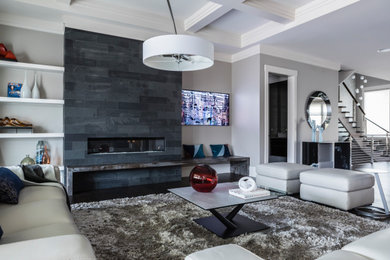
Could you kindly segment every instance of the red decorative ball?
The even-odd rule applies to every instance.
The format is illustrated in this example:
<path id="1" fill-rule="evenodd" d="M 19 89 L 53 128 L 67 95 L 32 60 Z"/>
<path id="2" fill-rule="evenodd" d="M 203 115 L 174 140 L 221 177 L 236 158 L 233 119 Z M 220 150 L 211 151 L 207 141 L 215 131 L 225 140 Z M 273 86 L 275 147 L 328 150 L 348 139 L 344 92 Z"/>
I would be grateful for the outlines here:
<path id="1" fill-rule="evenodd" d="M 200 165 L 193 168 L 190 174 L 190 183 L 193 188 L 194 189 L 199 192 L 210 192 L 216 187 L 218 180 L 217 174 L 215 170 L 208 165 Z"/>

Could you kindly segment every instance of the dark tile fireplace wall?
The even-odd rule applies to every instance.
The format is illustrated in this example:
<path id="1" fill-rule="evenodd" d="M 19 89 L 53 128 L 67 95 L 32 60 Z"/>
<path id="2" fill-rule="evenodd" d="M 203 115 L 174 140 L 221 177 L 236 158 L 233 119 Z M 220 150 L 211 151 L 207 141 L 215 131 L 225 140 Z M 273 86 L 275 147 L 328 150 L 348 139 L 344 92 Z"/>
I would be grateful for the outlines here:
<path id="1" fill-rule="evenodd" d="M 142 62 L 142 42 L 134 40 L 67 28 L 65 28 L 65 52 L 64 97 L 65 101 L 64 114 L 64 162 L 65 166 L 78 166 L 146 162 L 181 159 L 181 127 L 180 120 L 182 77 L 180 72 L 170 72 L 157 70 L 146 67 Z M 177 167 L 166 168 L 133 170 L 116 172 L 96 172 L 84 173 L 75 175 L 74 184 L 74 191 L 83 190 L 118 187 L 178 180 L 181 176 L 181 169 Z M 149 153 L 110 154 L 99 155 L 88 154 L 87 138 L 114 138 L 117 137 L 165 137 L 166 144 L 165 151 Z"/>

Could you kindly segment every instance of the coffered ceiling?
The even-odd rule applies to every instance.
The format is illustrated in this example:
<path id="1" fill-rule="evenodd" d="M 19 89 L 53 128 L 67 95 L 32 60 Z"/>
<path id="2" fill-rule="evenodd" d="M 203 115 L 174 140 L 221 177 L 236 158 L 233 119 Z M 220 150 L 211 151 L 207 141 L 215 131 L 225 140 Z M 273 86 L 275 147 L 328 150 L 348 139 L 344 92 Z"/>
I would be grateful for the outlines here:
<path id="1" fill-rule="evenodd" d="M 390 80 L 390 54 L 380 56 L 376 55 L 376 49 L 390 47 L 389 18 L 383 13 L 390 8 L 390 0 L 209 0 L 171 0 L 172 7 L 179 33 L 197 35 L 215 43 L 216 58 L 222 60 L 231 62 L 261 49 L 265 49 L 283 53 L 293 53 L 319 61 L 329 61 L 329 63 L 350 69 L 356 69 L 363 74 L 367 72 L 374 76 Z M 0 24 L 10 25 L 56 33 L 63 33 L 64 26 L 142 40 L 158 35 L 174 33 L 173 27 L 166 1 L 162 0 L 1 0 L 0 4 Z M 372 29 L 370 24 L 381 27 Z M 370 41 L 364 40 L 365 36 L 369 37 Z M 376 66 L 388 67 L 375 69 Z M 358 61 L 362 53 L 366 54 Z M 383 19 L 379 19 L 378 12 Z M 370 59 L 370 50 L 373 57 Z"/>

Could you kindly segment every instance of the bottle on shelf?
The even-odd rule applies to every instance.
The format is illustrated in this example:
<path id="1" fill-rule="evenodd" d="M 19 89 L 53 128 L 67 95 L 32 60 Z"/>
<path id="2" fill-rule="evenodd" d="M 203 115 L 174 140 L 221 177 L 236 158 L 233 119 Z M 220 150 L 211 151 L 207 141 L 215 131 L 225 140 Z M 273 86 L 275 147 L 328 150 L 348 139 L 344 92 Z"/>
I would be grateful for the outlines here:
<path id="1" fill-rule="evenodd" d="M 37 75 L 35 72 L 34 77 L 34 86 L 32 90 L 32 98 L 36 99 L 40 99 L 40 94 L 37 82 Z"/>
<path id="2" fill-rule="evenodd" d="M 45 144 L 44 148 L 44 152 L 42 158 L 42 164 L 50 164 L 50 157 L 47 150 L 47 146 Z"/>
<path id="3" fill-rule="evenodd" d="M 44 149 L 45 145 L 44 146 L 44 141 L 40 140 L 41 141 L 38 141 L 36 148 L 36 164 L 42 164 L 42 158 L 44 153 Z"/>
<path id="4" fill-rule="evenodd" d="M 20 96 L 22 98 L 31 98 L 32 92 L 30 86 L 28 85 L 27 72 L 26 70 L 25 73 L 25 74 Z"/>

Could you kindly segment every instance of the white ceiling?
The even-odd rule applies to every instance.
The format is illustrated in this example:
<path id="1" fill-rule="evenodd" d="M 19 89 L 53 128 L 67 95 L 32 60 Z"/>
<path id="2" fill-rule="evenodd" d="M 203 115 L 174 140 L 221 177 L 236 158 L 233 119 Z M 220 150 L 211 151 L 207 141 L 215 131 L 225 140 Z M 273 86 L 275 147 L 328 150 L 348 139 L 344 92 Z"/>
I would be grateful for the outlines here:
<path id="1" fill-rule="evenodd" d="M 336 64 L 346 69 L 353 69 L 360 73 L 384 79 L 390 80 L 390 53 L 377 54 L 377 48 L 390 48 L 390 19 L 388 13 L 390 9 L 390 0 L 208 0 L 170 0 L 179 33 L 196 35 L 214 42 L 217 57 L 222 60 L 233 61 L 238 57 L 249 55 L 252 51 L 271 47 L 281 53 L 295 53 L 295 57 L 302 56 L 309 57 L 313 61 L 325 61 L 329 64 Z M 56 33 L 63 33 L 64 26 L 142 40 L 158 35 L 173 33 L 173 28 L 166 0 L 4 0 L 0 0 L 0 24 L 10 25 Z M 259 44 L 264 47 L 253 48 Z"/>

